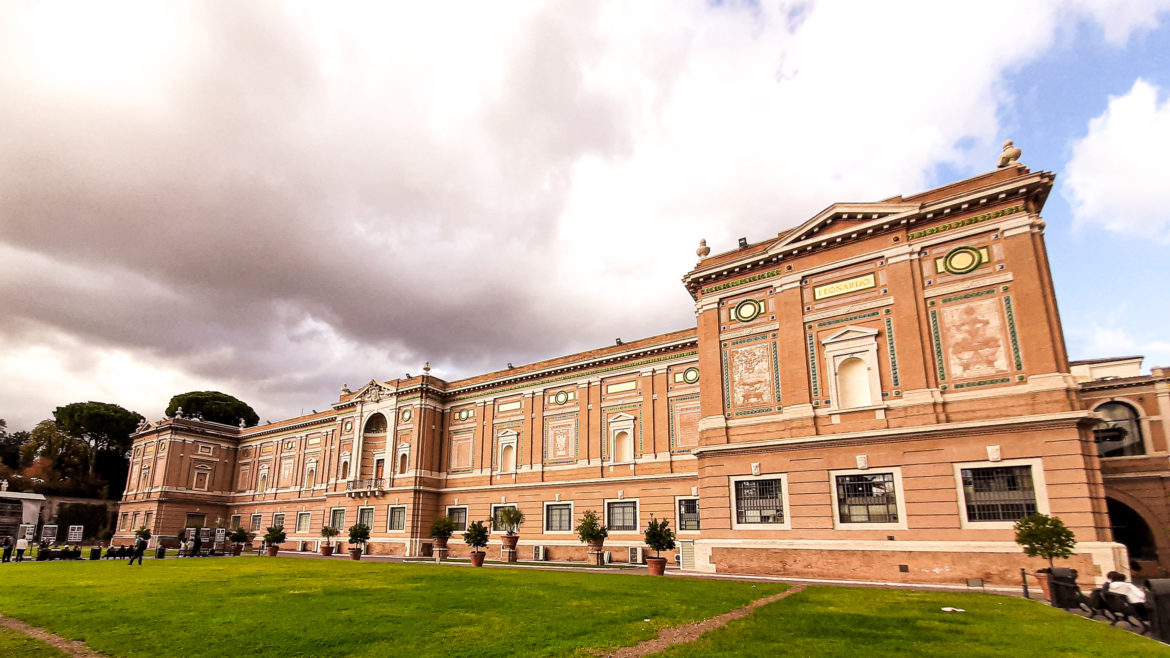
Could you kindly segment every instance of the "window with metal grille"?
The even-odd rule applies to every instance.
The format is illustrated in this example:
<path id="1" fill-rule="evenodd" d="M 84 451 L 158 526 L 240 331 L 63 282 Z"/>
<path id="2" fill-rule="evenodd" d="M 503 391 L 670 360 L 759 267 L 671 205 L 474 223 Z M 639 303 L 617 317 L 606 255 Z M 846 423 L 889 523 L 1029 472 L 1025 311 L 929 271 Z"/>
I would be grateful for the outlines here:
<path id="1" fill-rule="evenodd" d="M 700 530 L 700 520 L 698 503 L 698 499 L 683 499 L 678 501 L 678 526 L 680 530 Z"/>
<path id="2" fill-rule="evenodd" d="M 405 524 L 405 507 L 398 506 L 400 507 L 390 507 L 388 515 L 388 530 L 393 531 L 399 531 L 404 530 Z"/>
<path id="3" fill-rule="evenodd" d="M 545 531 L 571 531 L 572 521 L 571 517 L 572 509 L 571 505 L 567 504 L 557 504 L 545 506 Z"/>
<path id="4" fill-rule="evenodd" d="M 1030 466 L 1004 466 L 996 467 L 961 469 L 961 475 L 968 521 L 973 522 L 1016 521 L 1037 511 L 1035 490 Z"/>
<path id="5" fill-rule="evenodd" d="M 499 522 L 498 517 L 499 510 L 506 507 L 517 507 L 513 504 L 501 504 L 497 505 L 492 505 L 491 510 L 491 525 L 490 532 L 503 531 L 503 524 Z"/>
<path id="6" fill-rule="evenodd" d="M 778 479 L 754 480 L 735 481 L 737 523 L 744 524 L 777 524 L 784 523 L 784 516 L 782 498 L 782 481 Z"/>
<path id="7" fill-rule="evenodd" d="M 345 530 L 345 508 L 335 508 L 331 510 L 330 526 L 341 531 Z"/>
<path id="8" fill-rule="evenodd" d="M 281 513 L 276 513 L 278 514 L 273 514 L 272 521 L 272 527 L 279 527 L 283 528 L 285 524 L 285 514 Z"/>
<path id="9" fill-rule="evenodd" d="M 897 503 L 893 473 L 868 473 L 866 474 L 842 475 L 836 476 L 837 486 L 838 516 L 840 523 L 898 523 Z"/>
<path id="10" fill-rule="evenodd" d="M 259 532 L 261 528 L 262 522 L 262 514 L 252 514 L 250 520 L 250 524 L 249 528 L 250 532 L 255 533 Z"/>
<path id="11" fill-rule="evenodd" d="M 464 507 L 447 508 L 447 515 L 451 517 L 457 531 L 466 531 L 467 527 L 467 508 Z"/>
<path id="12" fill-rule="evenodd" d="M 610 502 L 607 508 L 607 524 L 610 531 L 635 531 L 639 530 L 637 518 L 637 502 Z"/>
<path id="13" fill-rule="evenodd" d="M 359 508 L 358 515 L 358 523 L 367 526 L 367 528 L 373 528 L 374 516 L 374 507 L 365 507 Z"/>
<path id="14" fill-rule="evenodd" d="M 309 532 L 311 519 L 311 512 L 302 512 L 297 514 L 296 531 L 298 533 L 305 533 Z"/>

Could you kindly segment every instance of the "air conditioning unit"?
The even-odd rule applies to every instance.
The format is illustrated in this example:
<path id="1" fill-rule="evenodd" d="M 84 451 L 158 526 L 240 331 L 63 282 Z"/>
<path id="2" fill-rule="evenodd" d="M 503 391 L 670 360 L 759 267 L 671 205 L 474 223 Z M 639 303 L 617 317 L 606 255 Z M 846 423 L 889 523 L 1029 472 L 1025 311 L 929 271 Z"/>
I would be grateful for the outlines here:
<path id="1" fill-rule="evenodd" d="M 546 555 L 546 551 L 544 546 L 533 546 L 533 561 L 544 561 L 547 559 Z"/>
<path id="2" fill-rule="evenodd" d="M 612 561 L 612 553 L 609 551 L 603 551 L 603 562 L 606 564 L 610 564 Z"/>
<path id="3" fill-rule="evenodd" d="M 644 562 L 643 551 L 643 547 L 630 547 L 629 552 L 628 561 L 633 564 L 640 564 Z"/>

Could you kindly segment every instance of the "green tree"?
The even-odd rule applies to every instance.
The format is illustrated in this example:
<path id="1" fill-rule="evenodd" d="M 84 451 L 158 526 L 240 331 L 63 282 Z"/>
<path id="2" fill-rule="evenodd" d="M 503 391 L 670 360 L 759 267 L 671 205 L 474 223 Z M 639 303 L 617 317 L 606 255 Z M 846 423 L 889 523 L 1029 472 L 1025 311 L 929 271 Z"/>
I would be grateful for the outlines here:
<path id="1" fill-rule="evenodd" d="M 214 391 L 193 391 L 173 396 L 165 412 L 167 416 L 173 416 L 180 407 L 184 416 L 196 416 L 205 420 L 235 426 L 243 420 L 246 427 L 255 426 L 260 420 L 255 411 L 246 403 L 230 395 Z"/>
<path id="2" fill-rule="evenodd" d="M 56 408 L 54 415 L 57 422 L 67 434 L 82 441 L 88 446 L 87 457 L 87 474 L 95 476 L 99 452 L 112 452 L 124 458 L 131 446 L 131 434 L 144 419 L 141 415 L 114 404 L 90 401 L 74 403 Z"/>
<path id="3" fill-rule="evenodd" d="M 87 447 L 85 443 L 69 435 L 56 423 L 48 419 L 39 423 L 31 432 L 28 439 L 21 447 L 22 462 L 30 464 L 30 469 L 37 466 L 36 462 L 42 462 L 40 471 L 53 470 L 63 478 L 74 477 L 84 474 L 87 457 Z"/>
<path id="4" fill-rule="evenodd" d="M 1074 533 L 1066 527 L 1060 519 L 1042 514 L 1034 514 L 1023 518 L 1015 524 L 1016 542 L 1022 546 L 1025 553 L 1031 557 L 1041 557 L 1049 560 L 1049 569 L 1053 567 L 1054 558 L 1067 558 L 1072 555 L 1076 543 Z"/>
<path id="5" fill-rule="evenodd" d="M 19 469 L 21 465 L 21 456 L 20 449 L 23 443 L 28 439 L 29 433 L 25 431 L 7 432 L 7 425 L 5 419 L 0 419 L 0 464 L 2 464 L 10 469 Z"/>

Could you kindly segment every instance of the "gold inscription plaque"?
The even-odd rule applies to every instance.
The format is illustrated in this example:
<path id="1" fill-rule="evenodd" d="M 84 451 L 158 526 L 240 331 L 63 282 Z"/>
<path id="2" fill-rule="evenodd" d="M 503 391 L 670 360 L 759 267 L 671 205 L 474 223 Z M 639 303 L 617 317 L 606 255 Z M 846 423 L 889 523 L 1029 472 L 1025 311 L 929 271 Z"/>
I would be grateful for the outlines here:
<path id="1" fill-rule="evenodd" d="M 874 274 L 867 274 L 867 275 L 815 287 L 814 290 L 814 299 L 819 300 L 848 293 L 875 287 L 876 283 Z"/>

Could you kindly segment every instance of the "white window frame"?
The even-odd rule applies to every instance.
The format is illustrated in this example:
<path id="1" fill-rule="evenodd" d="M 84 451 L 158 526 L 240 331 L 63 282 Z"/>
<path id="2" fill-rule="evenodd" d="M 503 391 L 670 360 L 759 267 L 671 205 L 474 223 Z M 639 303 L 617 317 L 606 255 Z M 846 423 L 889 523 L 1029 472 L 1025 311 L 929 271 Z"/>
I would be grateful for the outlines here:
<path id="1" fill-rule="evenodd" d="M 952 464 L 959 511 L 960 527 L 966 529 L 982 529 L 993 530 L 1014 529 L 1015 522 L 1011 521 L 968 521 L 966 503 L 961 475 L 961 471 L 966 468 L 982 468 L 999 467 L 1030 466 L 1036 498 L 1037 513 L 1049 515 L 1050 511 L 1044 473 L 1043 462 L 1042 458 L 1026 458 L 991 461 L 956 462 Z"/>
<path id="2" fill-rule="evenodd" d="M 497 453 L 495 463 L 494 471 L 498 473 L 514 473 L 519 469 L 518 446 L 518 441 L 519 433 L 511 429 L 507 429 L 497 433 Z M 503 455 L 505 447 L 511 447 L 513 451 L 513 468 L 507 471 L 503 470 Z"/>
<path id="3" fill-rule="evenodd" d="M 360 506 L 357 511 L 357 515 L 355 525 L 361 523 L 362 512 L 365 510 L 370 510 L 370 523 L 366 525 L 371 529 L 371 533 L 374 531 L 376 518 L 376 506 Z"/>
<path id="4" fill-rule="evenodd" d="M 339 480 L 343 481 L 351 479 L 353 475 L 352 470 L 351 457 L 351 453 L 347 451 L 342 453 L 338 462 L 336 477 Z M 341 475 L 344 471 L 345 475 Z"/>
<path id="5" fill-rule="evenodd" d="M 575 507 L 573 501 L 544 501 L 542 509 L 542 530 L 544 534 L 560 535 L 571 535 L 575 533 L 573 525 L 575 518 Z M 569 528 L 566 530 L 549 530 L 547 526 L 547 514 L 549 506 L 567 506 L 569 507 Z"/>
<path id="6" fill-rule="evenodd" d="M 642 531 L 641 524 L 641 512 L 640 499 L 636 498 L 616 498 L 612 499 L 603 499 L 603 508 L 604 524 L 610 531 L 611 535 L 621 533 L 637 535 L 641 535 Z M 609 517 L 609 509 L 610 503 L 634 503 L 635 507 L 635 522 L 636 528 L 633 530 L 613 530 Z"/>
<path id="7" fill-rule="evenodd" d="M 699 535 L 701 531 L 701 508 L 700 511 L 700 530 L 683 530 L 681 524 L 681 517 L 679 509 L 679 502 L 686 500 L 694 500 L 698 509 L 699 496 L 693 495 L 680 495 L 674 497 L 674 517 L 675 522 L 674 527 L 676 534 L 683 535 Z M 787 513 L 785 516 L 787 520 Z"/>
<path id="8" fill-rule="evenodd" d="M 837 411 L 863 410 L 884 405 L 882 394 L 878 356 L 877 330 L 863 327 L 849 325 L 822 340 L 827 371 L 829 375 L 830 409 Z M 869 405 L 843 407 L 838 386 L 838 368 L 841 363 L 852 357 L 860 358 L 867 368 L 869 391 Z"/>
<path id="9" fill-rule="evenodd" d="M 387 517 L 386 532 L 391 533 L 406 533 L 406 505 L 389 505 L 387 508 Z M 401 508 L 403 516 L 403 527 L 400 529 L 394 529 L 391 527 L 391 523 L 393 516 L 393 511 Z"/>
<path id="10" fill-rule="evenodd" d="M 256 533 L 263 530 L 263 513 L 254 513 L 250 515 L 248 528 L 249 532 Z"/>
<path id="11" fill-rule="evenodd" d="M 888 467 L 882 466 L 863 469 L 853 469 L 833 470 L 829 471 L 829 478 L 834 528 L 840 530 L 908 530 L 907 522 L 905 489 L 903 484 L 901 467 Z M 895 487 L 896 507 L 899 519 L 898 523 L 841 523 L 839 516 L 839 506 L 836 476 L 885 474 L 892 473 Z"/>
<path id="12" fill-rule="evenodd" d="M 334 512 L 340 510 L 342 513 L 342 521 L 340 526 L 334 526 L 339 532 L 343 532 L 347 529 L 344 528 L 347 512 L 345 507 L 334 507 L 329 509 L 328 523 L 332 526 L 334 516 Z"/>
<path id="13" fill-rule="evenodd" d="M 518 503 L 498 503 L 490 505 L 490 514 L 488 526 L 489 535 L 498 532 L 503 533 L 503 530 L 496 530 L 494 527 L 494 523 L 496 515 L 496 510 L 500 508 L 511 507 L 518 508 Z"/>
<path id="14" fill-rule="evenodd" d="M 302 512 L 298 512 L 296 518 L 296 525 L 294 529 L 295 534 L 303 535 L 311 532 L 311 512 L 304 511 Z M 300 530 L 300 523 L 302 518 L 306 518 L 305 526 L 305 530 Z"/>
<path id="15" fill-rule="evenodd" d="M 632 464 L 636 462 L 638 457 L 637 448 L 637 442 L 638 438 L 635 431 L 636 423 L 636 417 L 623 413 L 619 413 L 608 419 L 607 431 L 608 453 L 610 465 L 617 465 Z M 616 436 L 623 431 L 627 432 L 630 438 L 631 452 L 631 461 L 618 461 L 616 450 Z"/>
<path id="16" fill-rule="evenodd" d="M 304 470 L 302 474 L 301 485 L 301 489 L 312 489 L 316 487 L 317 473 L 317 459 L 311 459 L 306 462 Z M 309 476 L 311 472 L 312 476 L 311 481 Z"/>
<path id="17" fill-rule="evenodd" d="M 242 527 L 242 515 L 237 514 L 235 515 L 231 515 L 229 522 L 230 529 L 233 530 L 236 528 Z"/>
<path id="18" fill-rule="evenodd" d="M 462 529 L 456 528 L 456 531 L 461 532 L 465 532 L 468 524 L 470 523 L 469 507 L 466 505 L 453 505 L 445 507 L 445 515 L 449 517 L 452 510 L 462 509 L 464 512 L 464 526 Z"/>
<path id="19" fill-rule="evenodd" d="M 279 527 L 285 528 L 286 514 L 282 512 L 274 512 L 272 515 L 272 527 L 277 527 L 277 517 L 280 516 L 280 522 Z"/>
<path id="20" fill-rule="evenodd" d="M 197 491 L 209 491 L 211 483 L 212 467 L 202 464 L 200 464 L 193 467 L 191 489 Z M 205 486 L 201 488 L 197 486 L 198 484 L 198 477 L 201 473 L 206 475 Z"/>
<path id="21" fill-rule="evenodd" d="M 1109 460 L 1131 458 L 1144 458 L 1156 453 L 1153 447 L 1152 438 L 1149 422 L 1149 417 L 1141 403 L 1134 398 L 1113 396 L 1106 399 L 1099 399 L 1094 402 L 1093 411 L 1105 404 L 1112 402 L 1124 404 L 1131 407 L 1137 415 L 1137 420 L 1142 436 L 1142 442 L 1146 454 L 1121 457 L 1108 457 L 1102 458 Z"/>
<path id="22" fill-rule="evenodd" d="M 728 483 L 730 506 L 730 519 L 732 528 L 738 530 L 755 530 L 760 531 L 791 530 L 790 493 L 787 473 L 762 473 L 758 475 L 750 475 L 728 476 Z M 784 519 L 783 523 L 739 523 L 737 511 L 737 495 L 735 483 L 740 481 L 763 480 L 777 480 L 781 480 L 781 508 Z"/>
<path id="23" fill-rule="evenodd" d="M 400 443 L 397 447 L 394 460 L 391 469 L 392 475 L 407 475 L 411 472 L 410 463 L 410 444 L 406 443 Z M 399 470 L 399 466 L 404 455 L 407 461 L 407 468 L 404 472 Z"/>
<path id="24" fill-rule="evenodd" d="M 261 492 L 261 493 L 266 491 L 271 483 L 269 477 L 270 470 L 267 464 L 260 467 L 258 471 L 257 486 L 256 491 Z"/>

